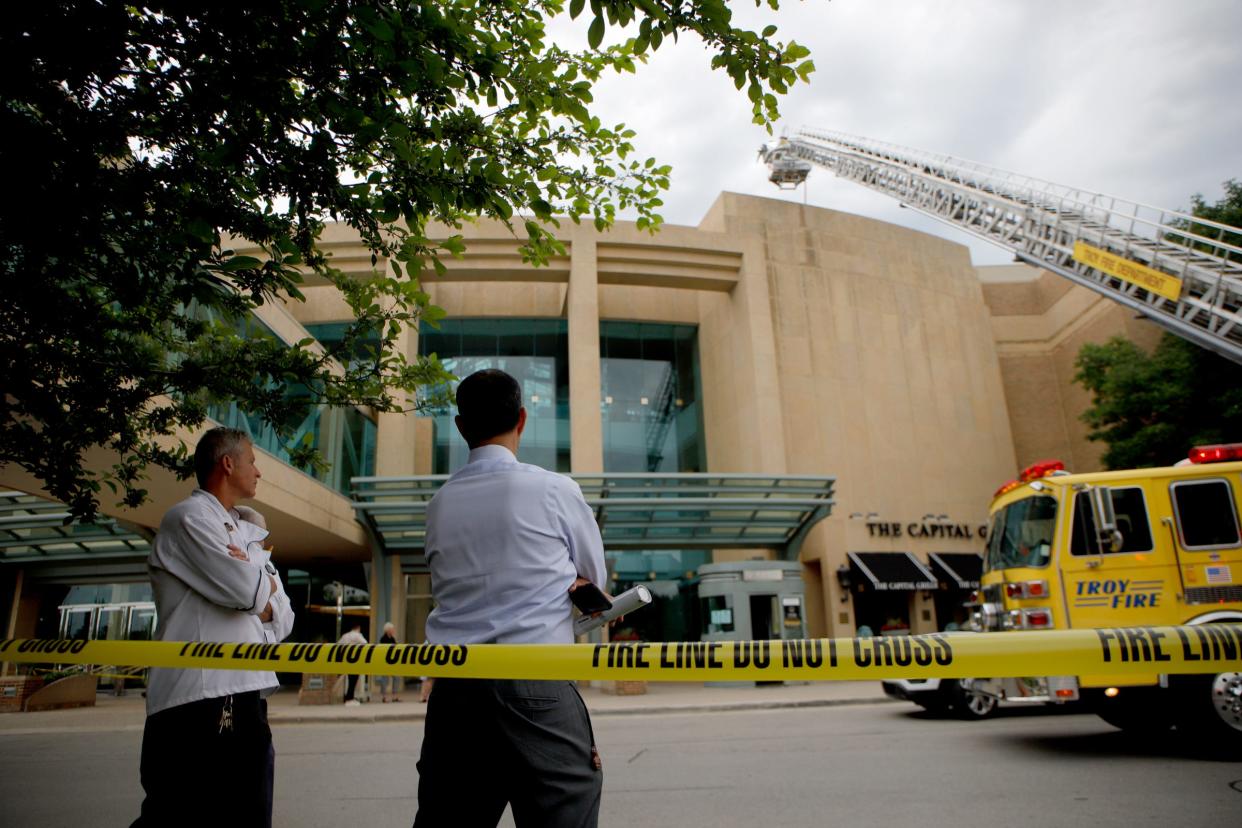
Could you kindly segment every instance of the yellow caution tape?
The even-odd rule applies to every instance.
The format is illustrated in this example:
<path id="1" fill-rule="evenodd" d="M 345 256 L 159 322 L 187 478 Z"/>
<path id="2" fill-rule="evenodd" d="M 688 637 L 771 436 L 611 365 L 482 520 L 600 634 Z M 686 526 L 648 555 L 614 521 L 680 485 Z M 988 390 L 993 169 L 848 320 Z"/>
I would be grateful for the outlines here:
<path id="1" fill-rule="evenodd" d="M 0 641 L 0 660 L 21 663 L 98 664 L 175 668 L 239 669 L 307 673 L 529 679 L 694 681 L 863 680 L 898 678 L 947 678 L 1106 674 L 1134 675 L 1232 672 L 1242 670 L 1242 625 L 1223 625 L 920 635 L 850 639 L 683 642 L 628 642 L 552 645 L 430 645 L 258 644 L 9 639 Z"/>

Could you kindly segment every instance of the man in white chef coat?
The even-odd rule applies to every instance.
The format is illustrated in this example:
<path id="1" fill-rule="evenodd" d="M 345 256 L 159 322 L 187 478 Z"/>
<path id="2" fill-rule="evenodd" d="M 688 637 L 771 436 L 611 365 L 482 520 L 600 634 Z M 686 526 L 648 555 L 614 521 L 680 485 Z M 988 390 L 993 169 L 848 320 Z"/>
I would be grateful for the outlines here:
<path id="1" fill-rule="evenodd" d="M 194 456 L 198 488 L 164 515 L 148 561 L 159 621 L 156 633 L 157 640 L 262 643 L 289 634 L 293 613 L 274 568 L 259 551 L 265 532 L 250 510 L 245 524 L 238 502 L 255 496 L 260 475 L 249 435 L 237 429 L 214 428 L 201 437 Z M 147 696 L 147 715 L 141 757 L 141 781 L 146 794 L 136 826 L 163 826 L 220 820 L 231 826 L 270 826 L 274 757 L 264 698 L 279 686 L 274 672 L 151 668 Z"/>

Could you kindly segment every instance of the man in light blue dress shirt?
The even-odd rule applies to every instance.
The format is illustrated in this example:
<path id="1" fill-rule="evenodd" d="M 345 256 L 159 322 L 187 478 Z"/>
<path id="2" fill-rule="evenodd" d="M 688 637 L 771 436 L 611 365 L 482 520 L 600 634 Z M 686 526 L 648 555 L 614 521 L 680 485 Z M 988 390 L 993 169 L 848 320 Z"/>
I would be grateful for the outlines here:
<path id="1" fill-rule="evenodd" d="M 516 452 L 527 419 L 518 382 L 502 371 L 492 369 L 473 373 L 458 386 L 456 426 L 471 449 L 467 464 L 450 477 L 428 506 L 426 551 L 436 606 L 427 620 L 427 640 L 433 644 L 520 643 L 573 643 L 570 591 L 588 581 L 602 587 L 606 579 L 602 540 L 592 512 L 575 483 L 565 476 L 517 461 Z M 572 681 L 439 679 L 432 688 L 419 763 L 419 807 L 414 826 L 495 826 L 508 803 L 517 826 L 596 826 L 603 778 L 587 711 Z"/>

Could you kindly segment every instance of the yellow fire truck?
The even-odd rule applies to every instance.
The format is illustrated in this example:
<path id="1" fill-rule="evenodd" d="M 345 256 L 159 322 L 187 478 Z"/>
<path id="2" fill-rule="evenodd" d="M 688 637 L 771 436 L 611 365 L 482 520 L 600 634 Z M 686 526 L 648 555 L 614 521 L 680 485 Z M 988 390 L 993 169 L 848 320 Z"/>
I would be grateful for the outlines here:
<path id="1" fill-rule="evenodd" d="M 972 627 L 990 631 L 1242 623 L 1242 536 L 1238 525 L 1242 501 L 1242 444 L 1196 447 L 1187 460 L 1170 467 L 1071 475 L 1057 460 L 1034 464 L 997 491 L 990 509 L 990 524 L 981 587 L 972 600 Z M 975 680 L 972 688 L 1000 699 L 1051 702 L 1082 700 L 1108 722 L 1122 729 L 1154 731 L 1176 728 L 1208 740 L 1226 752 L 1242 750 L 1242 671 L 1215 675 L 1059 676 Z M 1205 643 L 1242 666 L 1236 644 L 1205 635 Z"/>

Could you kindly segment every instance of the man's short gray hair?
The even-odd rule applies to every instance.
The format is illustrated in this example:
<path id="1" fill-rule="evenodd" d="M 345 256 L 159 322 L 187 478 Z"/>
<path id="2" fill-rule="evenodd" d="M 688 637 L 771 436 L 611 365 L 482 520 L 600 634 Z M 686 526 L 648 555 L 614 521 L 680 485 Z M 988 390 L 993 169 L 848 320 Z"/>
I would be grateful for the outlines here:
<path id="1" fill-rule="evenodd" d="M 244 430 L 224 427 L 216 427 L 206 432 L 197 444 L 194 458 L 195 472 L 199 488 L 205 488 L 212 472 L 224 456 L 238 456 L 242 448 L 253 443 L 250 437 Z"/>

